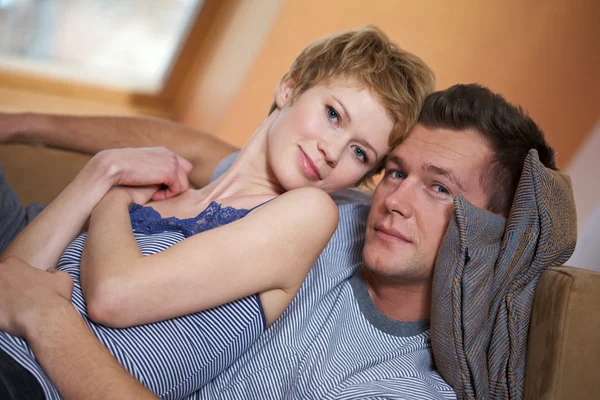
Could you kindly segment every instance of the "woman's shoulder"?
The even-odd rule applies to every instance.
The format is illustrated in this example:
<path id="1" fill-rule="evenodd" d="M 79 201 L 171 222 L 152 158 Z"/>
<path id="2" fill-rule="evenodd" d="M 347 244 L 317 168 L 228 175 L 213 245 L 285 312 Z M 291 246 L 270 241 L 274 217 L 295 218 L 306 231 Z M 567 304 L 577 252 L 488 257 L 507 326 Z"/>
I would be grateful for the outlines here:
<path id="1" fill-rule="evenodd" d="M 278 209 L 291 213 L 296 214 L 304 218 L 312 218 L 329 220 L 337 224 L 338 216 L 337 206 L 329 194 L 317 188 L 308 187 L 304 187 L 288 191 L 277 197 L 265 205 L 265 208 Z"/>

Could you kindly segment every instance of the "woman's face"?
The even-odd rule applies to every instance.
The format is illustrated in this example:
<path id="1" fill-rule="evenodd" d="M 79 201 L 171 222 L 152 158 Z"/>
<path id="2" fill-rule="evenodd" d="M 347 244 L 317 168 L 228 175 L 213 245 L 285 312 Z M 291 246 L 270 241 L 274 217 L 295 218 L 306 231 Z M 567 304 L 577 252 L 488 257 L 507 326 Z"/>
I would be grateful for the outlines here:
<path id="1" fill-rule="evenodd" d="M 394 123 L 376 96 L 367 89 L 360 89 L 354 80 L 343 80 L 328 84 L 317 84 L 300 95 L 295 102 L 291 101 L 293 81 L 282 82 L 274 97 L 280 111 L 269 131 L 268 140 L 268 158 L 272 171 L 282 187 L 287 190 L 306 186 L 317 187 L 329 193 L 354 185 L 366 174 L 375 167 L 388 151 L 388 138 L 393 128 Z"/>

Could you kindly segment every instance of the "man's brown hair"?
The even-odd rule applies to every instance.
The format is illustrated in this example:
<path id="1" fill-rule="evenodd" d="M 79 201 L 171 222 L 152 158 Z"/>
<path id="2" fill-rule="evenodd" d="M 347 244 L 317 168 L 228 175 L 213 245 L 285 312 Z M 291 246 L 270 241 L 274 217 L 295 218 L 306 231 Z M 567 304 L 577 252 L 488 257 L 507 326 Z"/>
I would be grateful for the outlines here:
<path id="1" fill-rule="evenodd" d="M 501 96 L 480 85 L 474 84 L 460 84 L 432 94 L 426 99 L 418 122 L 430 128 L 441 128 L 459 131 L 473 129 L 484 137 L 493 151 L 487 170 L 482 175 L 482 187 L 486 190 L 488 201 L 486 208 L 493 213 L 508 216 L 519 181 L 525 159 L 530 149 L 537 149 L 540 161 L 548 168 L 557 170 L 554 149 L 548 144 L 541 129 L 520 107 L 512 105 Z"/>

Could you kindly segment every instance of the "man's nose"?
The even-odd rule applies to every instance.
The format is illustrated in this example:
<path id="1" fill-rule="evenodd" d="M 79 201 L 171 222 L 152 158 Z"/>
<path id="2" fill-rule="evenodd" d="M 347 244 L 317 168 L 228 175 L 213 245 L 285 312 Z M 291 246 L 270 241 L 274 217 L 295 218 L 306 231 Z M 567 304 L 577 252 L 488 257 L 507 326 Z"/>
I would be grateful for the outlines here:
<path id="1" fill-rule="evenodd" d="M 387 196 L 384 203 L 387 211 L 391 213 L 398 214 L 405 218 L 409 218 L 413 215 L 415 200 L 416 202 L 416 184 L 408 180 L 404 180 L 391 192 Z"/>
<path id="2" fill-rule="evenodd" d="M 331 137 L 327 139 L 320 140 L 317 145 L 318 149 L 323 155 L 326 162 L 331 168 L 335 168 L 341 157 L 347 141 L 342 138 L 334 138 L 332 134 Z"/>

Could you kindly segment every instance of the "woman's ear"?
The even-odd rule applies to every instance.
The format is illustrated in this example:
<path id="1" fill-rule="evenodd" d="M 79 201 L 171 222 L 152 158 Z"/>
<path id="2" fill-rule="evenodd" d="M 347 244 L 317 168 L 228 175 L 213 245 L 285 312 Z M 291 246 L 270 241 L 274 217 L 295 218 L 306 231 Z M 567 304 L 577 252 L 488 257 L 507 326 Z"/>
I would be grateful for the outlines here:
<path id="1" fill-rule="evenodd" d="M 277 108 L 281 109 L 291 104 L 293 91 L 295 87 L 295 81 L 290 78 L 280 83 L 277 87 L 275 93 L 275 101 Z"/>

